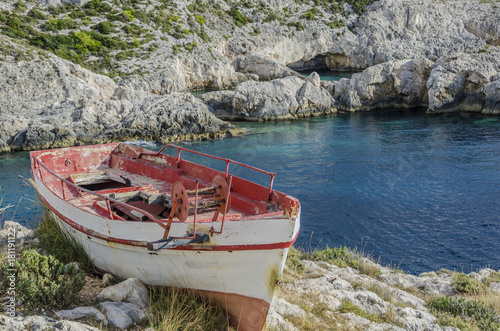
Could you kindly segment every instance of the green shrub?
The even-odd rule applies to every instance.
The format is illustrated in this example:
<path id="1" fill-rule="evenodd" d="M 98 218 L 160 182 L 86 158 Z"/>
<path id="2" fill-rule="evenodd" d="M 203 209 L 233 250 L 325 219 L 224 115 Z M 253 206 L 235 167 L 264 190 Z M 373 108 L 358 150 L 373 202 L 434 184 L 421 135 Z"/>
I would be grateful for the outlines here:
<path id="1" fill-rule="evenodd" d="M 287 25 L 290 27 L 294 27 L 299 31 L 303 31 L 305 28 L 301 22 L 292 22 Z"/>
<path id="2" fill-rule="evenodd" d="M 15 7 L 16 12 L 18 12 L 22 13 L 26 11 L 27 9 L 25 5 L 25 4 L 20 1 L 18 1 L 18 2 L 14 4 L 14 9 Z"/>
<path id="3" fill-rule="evenodd" d="M 485 306 L 483 302 L 474 300 L 468 301 L 462 298 L 458 299 L 449 297 L 441 297 L 443 298 L 432 299 L 427 304 L 431 311 L 436 312 L 441 312 L 449 314 L 453 316 L 459 316 L 466 319 L 472 319 L 483 330 L 500 330 L 500 318 L 493 309 Z"/>
<path id="4" fill-rule="evenodd" d="M 52 256 L 45 256 L 40 254 L 35 250 L 32 249 L 21 252 L 21 258 L 15 262 L 16 276 L 16 293 L 18 297 L 28 309 L 46 307 L 62 308 L 74 302 L 77 294 L 83 287 L 85 283 L 85 273 L 77 269 L 75 265 L 71 264 L 65 265 Z M 4 276 L 11 273 L 5 269 Z"/>
<path id="5" fill-rule="evenodd" d="M 368 5 L 374 2 L 376 0 L 346 0 L 347 3 L 351 5 L 354 12 L 359 15 L 362 15 L 366 10 L 367 5 Z"/>
<path id="6" fill-rule="evenodd" d="M 326 24 L 326 25 L 331 27 L 333 29 L 337 29 L 345 26 L 345 22 L 342 20 L 336 19 L 331 22 L 324 23 Z"/>
<path id="7" fill-rule="evenodd" d="M 275 13 L 271 11 L 263 22 L 271 22 L 279 19 L 278 15 Z"/>
<path id="8" fill-rule="evenodd" d="M 301 15 L 301 18 L 309 20 L 313 20 L 317 17 L 315 16 L 321 12 L 316 8 L 315 7 L 310 9 L 307 12 Z"/>
<path id="9" fill-rule="evenodd" d="M 41 27 L 45 30 L 54 31 L 70 29 L 75 29 L 77 26 L 75 22 L 71 19 L 66 19 L 68 20 L 62 19 L 50 19 Z"/>
<path id="10" fill-rule="evenodd" d="M 98 0 L 93 0 L 87 3 L 82 7 L 85 12 L 86 16 L 97 16 L 100 14 L 104 14 L 108 13 L 112 11 L 112 8 L 107 2 Z"/>
<path id="11" fill-rule="evenodd" d="M 40 20 L 45 20 L 47 19 L 47 15 L 46 15 L 34 8 L 28 12 L 28 16 L 29 16 L 35 19 Z"/>
<path id="12" fill-rule="evenodd" d="M 251 33 L 250 31 L 250 34 L 255 36 L 259 35 L 262 31 L 261 32 L 260 28 L 255 27 Z"/>
<path id="13" fill-rule="evenodd" d="M 123 19 L 122 21 L 126 22 L 129 21 L 133 21 L 134 17 L 133 15 L 133 11 L 128 10 L 124 10 L 121 14 L 121 16 Z"/>
<path id="14" fill-rule="evenodd" d="M 114 28 L 112 24 L 106 21 L 104 21 L 97 24 L 93 27 L 93 29 L 103 34 L 107 34 L 106 35 L 114 31 Z"/>
<path id="15" fill-rule="evenodd" d="M 38 240 L 37 246 L 45 253 L 53 256 L 58 260 L 65 264 L 73 262 L 77 262 L 83 271 L 90 273 L 95 271 L 91 261 L 82 246 L 70 237 L 61 229 L 52 215 L 49 211 L 45 211 L 42 217 L 42 221 L 37 224 L 37 228 L 35 230 L 35 236 Z"/>
<path id="16" fill-rule="evenodd" d="M 473 278 L 469 277 L 464 273 L 456 273 L 453 277 L 452 285 L 457 292 L 461 293 L 465 293 L 471 295 L 477 295 L 486 292 L 486 286 L 480 281 Z"/>
<path id="17" fill-rule="evenodd" d="M 195 15 L 195 20 L 201 25 L 205 23 L 206 23 L 206 19 L 202 16 L 198 14 Z"/>
<path id="18" fill-rule="evenodd" d="M 234 24 L 239 27 L 241 27 L 247 24 L 253 22 L 253 20 L 243 15 L 239 10 L 234 7 L 232 7 L 228 12 L 228 13 L 233 19 Z"/>
<path id="19" fill-rule="evenodd" d="M 173 45 L 172 48 L 173 48 L 173 52 L 174 56 L 176 55 L 182 50 L 180 45 Z"/>

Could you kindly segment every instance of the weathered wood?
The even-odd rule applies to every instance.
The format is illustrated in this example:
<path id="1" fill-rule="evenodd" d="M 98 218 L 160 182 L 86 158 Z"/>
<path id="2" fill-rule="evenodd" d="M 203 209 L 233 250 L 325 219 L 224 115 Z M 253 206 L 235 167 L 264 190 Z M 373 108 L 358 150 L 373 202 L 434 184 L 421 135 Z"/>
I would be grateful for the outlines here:
<path id="1" fill-rule="evenodd" d="M 218 188 L 220 188 L 220 186 L 212 186 L 210 187 L 202 188 L 198 190 L 198 194 L 215 194 L 215 190 Z M 187 190 L 187 194 L 190 195 L 194 195 L 196 194 L 196 190 Z"/>
<path id="2" fill-rule="evenodd" d="M 90 173 L 74 174 L 70 175 L 71 178 L 74 183 L 80 186 L 84 185 L 88 185 L 97 184 L 108 182 L 110 181 L 109 177 L 103 172 L 98 172 L 100 173 Z"/>

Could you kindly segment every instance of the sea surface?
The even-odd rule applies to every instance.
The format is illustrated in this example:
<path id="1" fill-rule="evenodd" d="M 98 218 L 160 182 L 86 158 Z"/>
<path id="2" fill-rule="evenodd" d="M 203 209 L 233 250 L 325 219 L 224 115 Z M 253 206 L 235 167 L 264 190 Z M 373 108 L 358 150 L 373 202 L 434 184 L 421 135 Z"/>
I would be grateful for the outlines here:
<path id="1" fill-rule="evenodd" d="M 274 188 L 297 197 L 302 205 L 301 230 L 296 245 L 305 249 L 344 246 L 355 248 L 380 260 L 383 265 L 391 265 L 414 274 L 444 268 L 468 272 L 485 267 L 500 268 L 500 118 L 466 114 L 425 115 L 422 111 L 387 110 L 367 113 L 341 114 L 302 120 L 261 123 L 236 123 L 247 130 L 246 134 L 236 137 L 210 141 L 178 144 L 185 147 L 242 162 L 277 173 Z M 29 178 L 29 154 L 25 152 L 0 154 L 0 208 L 11 204 L 0 220 L 12 219 L 31 226 L 37 223 L 41 210 L 34 190 L 27 182 Z M 231 165 L 230 173 L 248 178 L 267 186 L 270 177 Z M 205 163 L 204 158 L 183 153 L 183 158 Z M 223 162 L 211 160 L 208 165 L 223 170 Z M 154 143 L 141 143 L 152 148 L 160 148 Z"/>

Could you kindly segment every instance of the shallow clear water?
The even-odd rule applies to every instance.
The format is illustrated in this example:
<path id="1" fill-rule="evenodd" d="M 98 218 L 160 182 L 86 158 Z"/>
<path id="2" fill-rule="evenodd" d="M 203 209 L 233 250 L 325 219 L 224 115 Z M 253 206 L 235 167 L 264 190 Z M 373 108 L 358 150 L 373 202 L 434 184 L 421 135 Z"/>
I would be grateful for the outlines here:
<path id="1" fill-rule="evenodd" d="M 431 116 L 414 112 L 388 112 L 346 114 L 289 122 L 261 123 L 238 123 L 249 132 L 239 137 L 204 142 L 182 143 L 185 147 L 247 163 L 277 173 L 274 188 L 300 198 L 302 206 L 302 226 L 297 245 L 307 248 L 344 245 L 355 247 L 380 258 L 383 264 L 391 264 L 413 273 L 446 268 L 468 271 L 487 266 L 499 268 L 500 264 L 500 118 L 474 115 L 449 115 Z M 8 203 L 18 206 L 14 218 L 21 221 L 34 221 L 33 212 L 36 208 L 33 202 L 34 190 L 24 184 L 20 176 L 29 177 L 29 161 L 26 153 L 0 154 L 0 193 L 3 197 L 3 205 Z M 247 172 L 237 166 L 231 167 L 230 172 L 268 185 L 268 177 Z M 225 165 L 219 161 L 214 161 L 209 165 L 223 170 Z M 11 218 L 15 208 L 11 208 L 3 218 Z M 186 159 L 202 160 L 186 153 Z"/>
<path id="2" fill-rule="evenodd" d="M 351 78 L 351 76 L 356 72 L 352 71 L 343 71 L 324 69 L 317 69 L 313 70 L 304 70 L 300 71 L 301 74 L 305 76 L 309 76 L 312 72 L 316 72 L 320 75 L 321 79 L 321 80 L 330 81 L 338 81 L 342 78 Z"/>

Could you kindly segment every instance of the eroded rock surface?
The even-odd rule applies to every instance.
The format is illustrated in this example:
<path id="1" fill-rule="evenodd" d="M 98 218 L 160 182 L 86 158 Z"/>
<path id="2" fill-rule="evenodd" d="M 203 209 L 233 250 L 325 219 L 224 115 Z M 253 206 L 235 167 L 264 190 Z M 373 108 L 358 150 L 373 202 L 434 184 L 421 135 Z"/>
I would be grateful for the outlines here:
<path id="1" fill-rule="evenodd" d="M 496 47 L 491 47 L 484 52 L 473 54 L 463 53 L 441 59 L 434 64 L 427 84 L 429 99 L 428 113 L 436 113 L 458 111 L 476 112 L 486 114 L 500 114 L 500 109 L 498 93 L 498 87 L 500 83 L 500 48 Z"/>
<path id="2" fill-rule="evenodd" d="M 201 97 L 207 104 L 212 112 L 223 119 L 267 120 L 296 118 L 335 112 L 334 99 L 328 91 L 321 87 L 319 75 L 314 72 L 305 80 L 296 76 L 292 76 L 267 82 L 259 82 L 251 81 L 240 84 L 235 91 L 220 91 L 205 94 Z"/>
<path id="3" fill-rule="evenodd" d="M 360 73 L 354 74 L 351 79 L 342 79 L 335 87 L 335 97 L 338 109 L 348 111 L 363 111 L 384 108 L 401 108 L 420 107 L 427 106 L 427 90 L 426 85 L 430 72 L 431 67 L 433 63 L 425 58 L 416 58 L 418 59 L 393 61 L 377 65 L 369 68 Z"/>
<path id="4" fill-rule="evenodd" d="M 133 139 L 143 139 L 167 142 L 172 140 L 217 137 L 231 132 L 235 128 L 212 115 L 204 104 L 188 93 L 173 93 L 166 95 L 157 95 L 125 85 L 118 85 L 109 77 L 95 74 L 77 65 L 52 55 L 36 54 L 34 60 L 27 62 L 6 61 L 0 64 L 0 118 L 2 125 L 0 132 L 0 147 L 3 151 L 41 149 L 71 146 L 80 143 L 100 143 L 118 140 Z"/>

